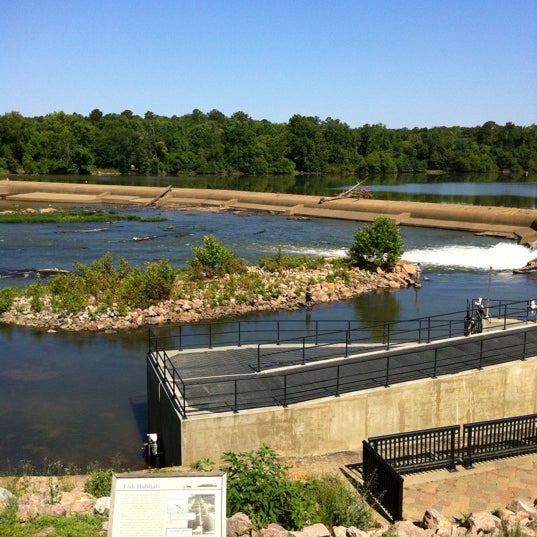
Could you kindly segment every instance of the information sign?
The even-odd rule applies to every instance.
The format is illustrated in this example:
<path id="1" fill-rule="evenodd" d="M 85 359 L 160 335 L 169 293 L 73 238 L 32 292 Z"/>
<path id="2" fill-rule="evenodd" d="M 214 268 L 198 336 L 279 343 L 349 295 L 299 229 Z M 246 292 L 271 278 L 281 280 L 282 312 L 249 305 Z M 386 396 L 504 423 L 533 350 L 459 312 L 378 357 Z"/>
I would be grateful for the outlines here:
<path id="1" fill-rule="evenodd" d="M 200 473 L 166 473 L 156 474 L 135 472 L 113 475 L 108 537 L 192 537 L 205 535 L 213 537 L 226 537 L 226 474 L 222 472 Z"/>

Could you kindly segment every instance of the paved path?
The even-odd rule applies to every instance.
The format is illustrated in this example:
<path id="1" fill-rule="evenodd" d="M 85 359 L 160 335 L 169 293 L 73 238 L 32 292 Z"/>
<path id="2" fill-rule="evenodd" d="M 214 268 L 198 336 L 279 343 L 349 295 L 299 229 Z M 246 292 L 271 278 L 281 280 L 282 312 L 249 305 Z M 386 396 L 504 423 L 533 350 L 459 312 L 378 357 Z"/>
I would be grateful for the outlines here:
<path id="1" fill-rule="evenodd" d="M 426 508 L 434 508 L 447 517 L 460 517 L 464 514 L 480 511 L 492 511 L 506 506 L 515 498 L 532 504 L 537 497 L 537 453 L 475 464 L 471 470 L 458 467 L 458 472 L 436 471 L 404 476 L 403 515 L 406 520 L 420 521 Z"/>

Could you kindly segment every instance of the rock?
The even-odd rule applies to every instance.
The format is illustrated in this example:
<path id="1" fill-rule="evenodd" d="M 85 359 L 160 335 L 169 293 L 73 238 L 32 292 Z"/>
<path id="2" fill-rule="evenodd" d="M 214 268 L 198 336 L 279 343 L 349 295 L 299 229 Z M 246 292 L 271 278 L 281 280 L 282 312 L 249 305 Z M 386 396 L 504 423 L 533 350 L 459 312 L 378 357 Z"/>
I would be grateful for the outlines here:
<path id="1" fill-rule="evenodd" d="M 109 497 L 100 497 L 95 501 L 94 510 L 95 513 L 101 515 L 108 515 L 110 510 L 110 504 L 111 498 Z"/>
<path id="2" fill-rule="evenodd" d="M 453 525 L 450 520 L 435 509 L 427 509 L 424 514 L 421 523 L 423 528 L 436 530 L 439 528 L 451 528 Z"/>
<path id="3" fill-rule="evenodd" d="M 417 526 L 413 523 L 409 521 L 401 521 L 396 523 L 395 527 L 398 537 L 423 537 L 428 534 L 424 529 Z"/>
<path id="4" fill-rule="evenodd" d="M 347 535 L 347 528 L 343 526 L 333 526 L 332 528 L 332 532 L 334 537 L 346 537 Z"/>
<path id="5" fill-rule="evenodd" d="M 304 536 L 311 537 L 331 537 L 331 534 L 324 524 L 318 523 L 312 525 L 304 527 L 301 532 Z"/>
<path id="6" fill-rule="evenodd" d="M 96 501 L 94 497 L 89 494 L 75 490 L 71 492 L 63 492 L 60 503 L 61 508 L 69 515 L 88 515 L 93 514 Z"/>
<path id="7" fill-rule="evenodd" d="M 472 513 L 466 520 L 462 526 L 473 532 L 482 533 L 492 533 L 501 527 L 501 519 L 489 512 L 482 511 L 477 513 Z"/>
<path id="8" fill-rule="evenodd" d="M 23 522 L 30 520 L 44 513 L 46 508 L 46 503 L 45 498 L 42 494 L 36 493 L 31 493 L 23 496 L 19 499 L 17 515 L 18 519 Z"/>
<path id="9" fill-rule="evenodd" d="M 227 537 L 237 537 L 242 536 L 251 531 L 253 526 L 251 521 L 247 514 L 241 513 L 236 513 L 231 517 L 227 519 L 226 524 L 226 533 Z"/>
<path id="10" fill-rule="evenodd" d="M 288 531 L 280 525 L 272 523 L 267 527 L 269 528 L 262 529 L 258 532 L 260 537 L 288 537 Z"/>
<path id="11" fill-rule="evenodd" d="M 350 527 L 346 529 L 346 537 L 368 537 L 368 533 L 353 526 Z"/>
<path id="12" fill-rule="evenodd" d="M 505 508 L 515 513 L 523 512 L 530 516 L 537 521 L 537 509 L 533 506 L 520 500 L 514 500 Z"/>
<path id="13" fill-rule="evenodd" d="M 0 513 L 7 508 L 7 507 L 11 501 L 15 499 L 15 497 L 11 492 L 4 488 L 0 488 Z"/>

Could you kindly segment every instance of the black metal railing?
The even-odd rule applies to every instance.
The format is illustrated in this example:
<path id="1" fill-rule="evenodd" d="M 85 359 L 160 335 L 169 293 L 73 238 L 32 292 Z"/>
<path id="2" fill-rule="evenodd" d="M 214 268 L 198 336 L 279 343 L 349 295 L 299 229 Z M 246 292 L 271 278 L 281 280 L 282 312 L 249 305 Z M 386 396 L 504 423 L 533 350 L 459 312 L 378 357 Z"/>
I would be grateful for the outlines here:
<path id="1" fill-rule="evenodd" d="M 178 412 L 183 418 L 187 418 L 186 405 L 186 387 L 184 382 L 173 363 L 168 356 L 165 350 L 159 347 L 158 340 L 153 340 L 150 345 L 150 350 L 147 355 L 147 359 L 151 362 L 158 376 L 160 382 L 167 392 L 172 403 Z"/>
<path id="2" fill-rule="evenodd" d="M 365 487 L 373 492 L 376 501 L 396 520 L 402 520 L 403 490 L 403 482 L 402 473 L 431 470 L 442 468 L 455 470 L 457 464 L 462 464 L 467 468 L 479 460 L 487 460 L 528 453 L 537 452 L 537 414 L 463 424 L 463 436 L 458 425 L 373 437 L 363 441 L 363 474 Z"/>
<path id="3" fill-rule="evenodd" d="M 537 413 L 524 416 L 472 423 L 463 425 L 464 444 L 462 450 L 462 462 L 465 467 L 471 467 L 474 461 L 492 459 L 500 457 L 537 451 Z"/>
<path id="4" fill-rule="evenodd" d="M 359 322 L 355 320 L 320 320 L 310 321 L 298 320 L 252 321 L 248 320 L 182 325 L 170 328 L 152 328 L 149 332 L 149 347 L 157 339 L 159 348 L 179 350 L 253 345 L 257 347 L 257 360 L 251 367 L 259 372 L 270 368 L 303 364 L 330 358 L 368 353 L 375 349 L 387 350 L 408 343 L 429 343 L 465 335 L 465 317 L 474 315 L 475 299 L 470 301 L 466 311 L 457 311 L 446 314 L 408 320 Z M 496 329 L 504 329 L 536 319 L 535 313 L 530 306 L 533 301 L 485 301 L 483 310 L 486 317 L 481 321 L 484 329 L 493 321 Z"/>
<path id="5" fill-rule="evenodd" d="M 373 437 L 369 438 L 368 441 L 374 450 L 395 469 L 400 473 L 441 468 L 454 470 L 458 459 L 459 445 L 459 433 L 460 429 L 458 425 Z"/>
<path id="6" fill-rule="evenodd" d="M 427 347 L 418 346 L 393 350 L 389 352 L 377 351 L 365 356 L 351 356 L 328 362 L 322 361 L 304 366 L 290 367 L 275 371 L 237 375 L 218 375 L 206 376 L 202 379 L 185 379 L 180 388 L 182 398 L 186 399 L 186 390 L 188 390 L 188 413 L 234 411 L 278 405 L 287 406 L 291 404 L 329 396 L 337 397 L 343 394 L 378 387 L 385 387 L 402 382 L 435 377 L 517 360 L 523 360 L 528 356 L 537 355 L 537 327 L 533 325 L 516 330 L 496 332 L 489 340 L 485 334 L 433 344 Z"/>
<path id="7" fill-rule="evenodd" d="M 363 440 L 363 477 L 366 490 L 373 495 L 375 501 L 378 502 L 389 515 L 393 522 L 403 519 L 403 491 L 404 479 L 387 461 L 382 458 L 368 442 Z"/>

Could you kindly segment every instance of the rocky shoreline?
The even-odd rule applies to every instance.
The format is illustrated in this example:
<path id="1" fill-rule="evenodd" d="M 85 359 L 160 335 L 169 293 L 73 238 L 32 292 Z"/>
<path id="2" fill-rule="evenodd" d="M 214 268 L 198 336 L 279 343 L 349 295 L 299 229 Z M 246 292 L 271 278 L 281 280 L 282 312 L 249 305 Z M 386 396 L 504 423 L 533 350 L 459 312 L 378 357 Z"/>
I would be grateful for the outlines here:
<path id="1" fill-rule="evenodd" d="M 51 332 L 62 330 L 71 331 L 115 331 L 130 330 L 150 325 L 191 323 L 236 317 L 258 312 L 292 311 L 351 299 L 370 292 L 401 289 L 421 285 L 417 280 L 415 266 L 405 261 L 400 261 L 391 273 L 378 269 L 375 273 L 355 268 L 346 270 L 344 278 L 334 273 L 334 267 L 328 262 L 316 269 L 291 269 L 284 272 L 267 272 L 258 267 L 248 267 L 248 271 L 257 272 L 267 284 L 280 290 L 268 299 L 261 296 L 248 302 L 238 303 L 233 300 L 222 306 L 213 306 L 203 292 L 190 299 L 168 300 L 143 310 L 137 309 L 122 313 L 115 309 L 100 310 L 96 305 L 87 306 L 85 310 L 77 314 L 62 316 L 52 310 L 49 297 L 44 297 L 41 311 L 37 312 L 32 309 L 31 299 L 24 297 L 17 298 L 9 310 L 0 315 L 0 323 L 30 327 Z M 223 289 L 226 285 L 226 277 L 219 283 Z M 308 288 L 308 298 L 304 291 Z"/>

